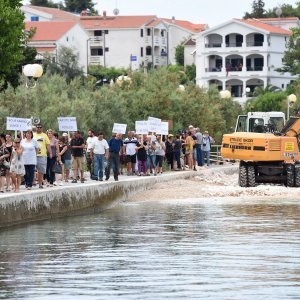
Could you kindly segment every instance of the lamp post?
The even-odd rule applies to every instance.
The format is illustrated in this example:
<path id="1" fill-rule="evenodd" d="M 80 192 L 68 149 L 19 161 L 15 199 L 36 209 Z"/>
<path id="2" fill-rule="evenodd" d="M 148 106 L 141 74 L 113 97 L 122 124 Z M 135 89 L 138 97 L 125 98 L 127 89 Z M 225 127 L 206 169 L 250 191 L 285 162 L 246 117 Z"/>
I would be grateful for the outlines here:
<path id="1" fill-rule="evenodd" d="M 295 94 L 289 94 L 291 95 L 287 96 L 287 120 L 289 119 L 290 111 L 290 105 L 293 105 L 297 100 L 297 98 Z"/>
<path id="2" fill-rule="evenodd" d="M 22 67 L 25 78 L 25 84 L 26 88 L 25 95 L 26 93 L 25 102 L 26 100 L 25 107 L 25 113 L 27 116 L 28 108 L 28 98 L 27 89 L 32 89 L 36 87 L 37 80 L 41 77 L 43 73 L 43 69 L 41 65 L 37 64 L 28 64 Z"/>
<path id="3" fill-rule="evenodd" d="M 221 92 L 220 90 L 220 95 L 221 99 L 227 99 L 231 98 L 231 92 L 227 90 L 222 90 Z"/>

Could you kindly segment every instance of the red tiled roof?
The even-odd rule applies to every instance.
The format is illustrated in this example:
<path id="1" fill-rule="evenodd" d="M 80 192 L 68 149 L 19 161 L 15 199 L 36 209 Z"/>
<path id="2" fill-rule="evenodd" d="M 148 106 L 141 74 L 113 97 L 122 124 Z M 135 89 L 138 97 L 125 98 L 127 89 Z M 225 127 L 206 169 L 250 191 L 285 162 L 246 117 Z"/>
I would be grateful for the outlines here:
<path id="1" fill-rule="evenodd" d="M 36 28 L 36 32 L 31 41 L 56 41 L 61 38 L 64 34 L 77 24 L 78 23 L 70 21 L 63 22 L 63 21 L 59 22 L 53 21 L 52 22 L 46 21 L 40 21 L 36 22 L 25 22 L 25 30 L 28 31 L 32 28 Z"/>
<path id="2" fill-rule="evenodd" d="M 300 19 L 297 17 L 284 17 L 282 18 L 257 18 L 255 19 L 263 22 L 266 21 L 285 21 L 294 20 L 298 21 Z"/>
<path id="3" fill-rule="evenodd" d="M 106 16 L 105 18 L 101 16 L 85 16 L 80 18 L 80 22 L 83 28 L 87 29 L 102 28 L 108 29 L 109 28 L 139 28 L 144 25 L 150 22 L 156 18 L 157 17 L 153 15 L 150 15 L 146 16 Z"/>
<path id="4" fill-rule="evenodd" d="M 38 53 L 41 52 L 39 53 L 46 52 L 52 52 L 57 48 L 54 46 L 52 47 L 34 47 Z"/>
<path id="5" fill-rule="evenodd" d="M 54 8 L 43 7 L 39 6 L 29 5 L 24 6 L 30 8 L 49 14 L 51 14 L 53 18 L 53 20 L 70 20 L 77 21 L 79 20 L 79 16 L 75 15 L 75 14 L 58 9 Z"/>
<path id="6" fill-rule="evenodd" d="M 188 21 L 182 20 L 176 20 L 164 18 L 161 19 L 169 23 L 172 23 L 180 27 L 182 27 L 190 31 L 196 32 L 200 32 L 205 30 L 207 26 L 206 24 L 195 24 Z"/>
<path id="7" fill-rule="evenodd" d="M 246 19 L 248 20 L 241 19 L 237 19 L 239 22 L 247 24 L 272 33 L 277 34 L 287 35 L 291 35 L 291 32 L 288 30 L 273 26 L 269 24 L 263 23 L 263 22 L 256 19 Z"/>

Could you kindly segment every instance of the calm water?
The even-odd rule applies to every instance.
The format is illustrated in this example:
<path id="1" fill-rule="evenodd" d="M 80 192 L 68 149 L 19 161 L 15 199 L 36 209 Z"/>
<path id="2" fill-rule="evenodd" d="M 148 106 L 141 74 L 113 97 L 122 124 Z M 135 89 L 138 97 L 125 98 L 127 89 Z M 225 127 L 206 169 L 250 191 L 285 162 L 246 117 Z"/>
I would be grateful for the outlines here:
<path id="1" fill-rule="evenodd" d="M 0 299 L 197 299 L 300 299 L 300 201 L 293 200 L 253 201 L 212 201 L 197 200 L 133 203 L 128 203 L 106 212 L 90 216 L 68 218 L 37 223 L 0 231 Z"/>

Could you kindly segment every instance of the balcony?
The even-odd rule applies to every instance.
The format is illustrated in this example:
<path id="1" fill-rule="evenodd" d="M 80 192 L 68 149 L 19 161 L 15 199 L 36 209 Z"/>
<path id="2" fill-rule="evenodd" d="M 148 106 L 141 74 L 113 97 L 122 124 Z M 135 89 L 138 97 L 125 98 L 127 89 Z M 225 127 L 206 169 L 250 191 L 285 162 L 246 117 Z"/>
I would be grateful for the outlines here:
<path id="1" fill-rule="evenodd" d="M 103 56 L 89 56 L 88 59 L 88 63 L 92 65 L 103 65 Z"/>
<path id="2" fill-rule="evenodd" d="M 90 43 L 91 46 L 98 45 L 102 44 L 103 40 L 103 37 L 101 36 L 96 36 L 92 37 L 89 39 Z"/>
<path id="3" fill-rule="evenodd" d="M 247 71 L 263 71 L 263 66 L 248 66 L 247 69 Z"/>
<path id="4" fill-rule="evenodd" d="M 219 68 L 215 67 L 207 67 L 209 68 L 205 68 L 205 72 L 220 72 L 223 71 Z"/>

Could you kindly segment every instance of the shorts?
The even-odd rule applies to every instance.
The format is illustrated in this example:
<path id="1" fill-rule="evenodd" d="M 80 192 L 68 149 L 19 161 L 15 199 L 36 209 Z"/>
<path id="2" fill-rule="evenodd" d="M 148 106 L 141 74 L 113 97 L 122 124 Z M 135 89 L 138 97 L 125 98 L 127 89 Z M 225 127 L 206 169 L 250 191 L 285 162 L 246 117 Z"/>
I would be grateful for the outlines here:
<path id="1" fill-rule="evenodd" d="M 131 162 L 132 163 L 136 163 L 136 154 L 132 155 L 126 155 L 126 161 L 127 163 Z"/>
<path id="2" fill-rule="evenodd" d="M 71 170 L 72 166 L 72 161 L 70 160 L 64 160 L 64 164 L 65 170 Z"/>
<path id="3" fill-rule="evenodd" d="M 84 169 L 84 158 L 83 156 L 79 157 L 74 157 L 73 155 L 72 165 L 72 169 L 75 170 L 83 171 Z"/>
<path id="4" fill-rule="evenodd" d="M 163 165 L 163 160 L 164 156 L 158 155 L 156 155 L 156 166 L 158 167 L 162 167 Z"/>
<path id="5" fill-rule="evenodd" d="M 43 156 L 37 156 L 37 162 L 36 169 L 39 173 L 44 174 L 46 174 L 47 166 L 47 157 Z"/>

